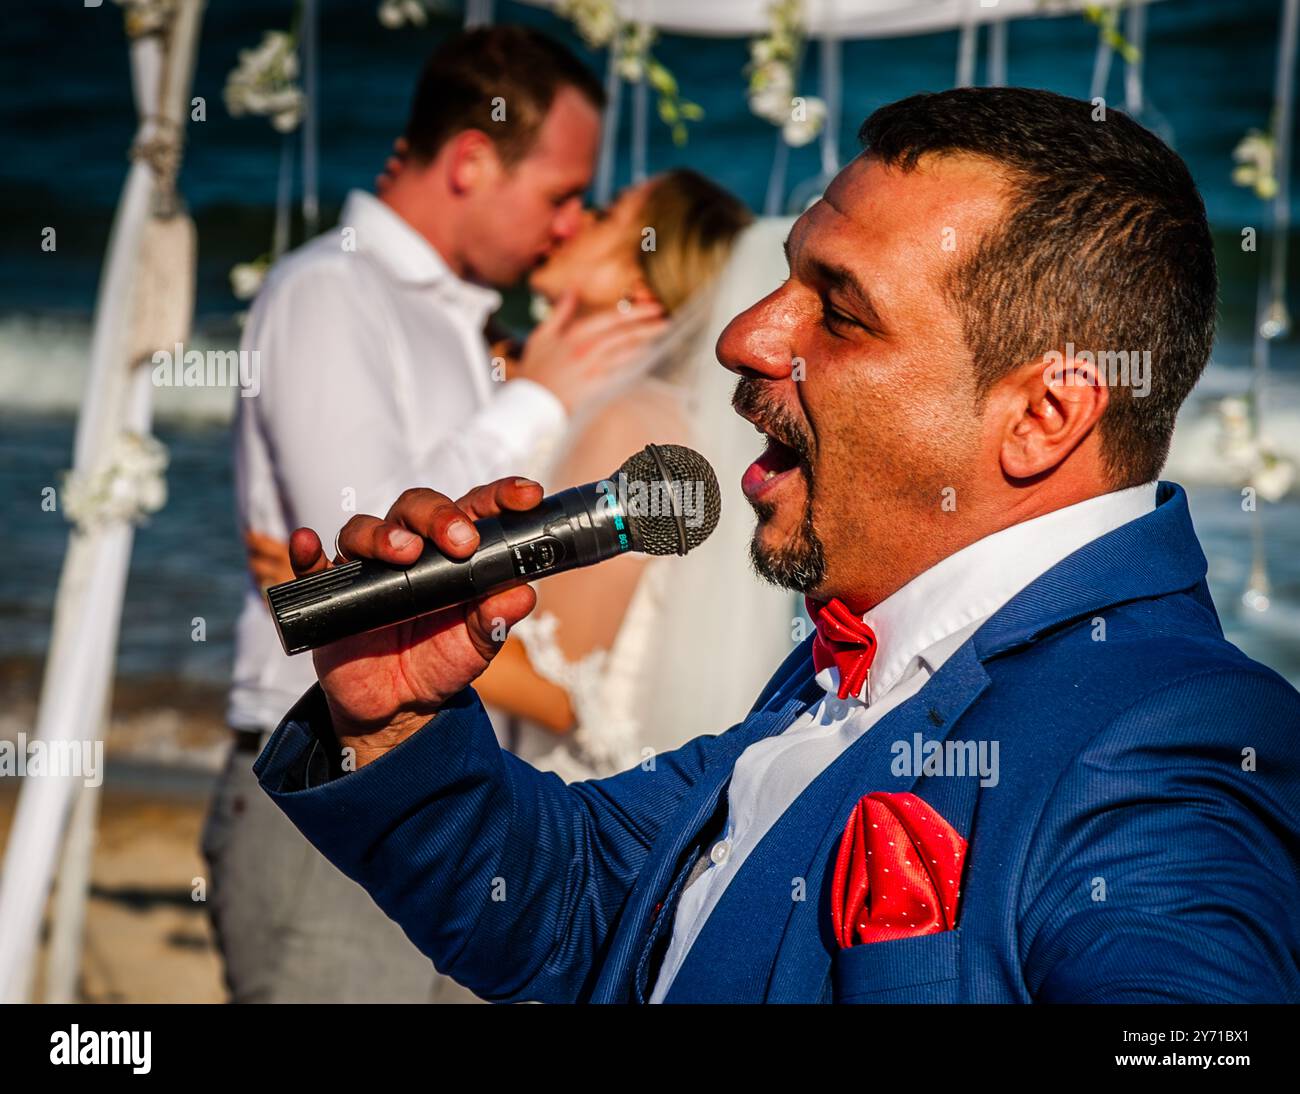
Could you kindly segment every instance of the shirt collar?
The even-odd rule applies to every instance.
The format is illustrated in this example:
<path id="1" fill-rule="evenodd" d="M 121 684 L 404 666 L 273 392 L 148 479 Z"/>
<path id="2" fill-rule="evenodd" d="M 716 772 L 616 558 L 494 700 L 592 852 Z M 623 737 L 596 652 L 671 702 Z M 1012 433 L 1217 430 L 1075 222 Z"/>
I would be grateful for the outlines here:
<path id="1" fill-rule="evenodd" d="M 370 255 L 390 272 L 397 281 L 417 286 L 434 287 L 440 294 L 470 310 L 472 314 L 482 313 L 484 320 L 501 306 L 501 296 L 496 290 L 470 282 L 456 275 L 436 248 L 396 212 L 375 196 L 364 191 L 354 190 L 348 193 L 340 218 L 340 227 L 354 229 L 356 251 Z"/>
<path id="2" fill-rule="evenodd" d="M 1038 577 L 1088 543 L 1154 510 L 1157 484 L 1153 482 L 1104 494 L 1007 527 L 964 547 L 925 570 L 862 616 L 880 643 L 866 683 L 855 700 L 873 704 L 900 682 L 919 659 L 934 671 L 997 610 Z M 818 684 L 831 693 L 838 692 L 838 670 L 832 666 L 817 673 Z"/>

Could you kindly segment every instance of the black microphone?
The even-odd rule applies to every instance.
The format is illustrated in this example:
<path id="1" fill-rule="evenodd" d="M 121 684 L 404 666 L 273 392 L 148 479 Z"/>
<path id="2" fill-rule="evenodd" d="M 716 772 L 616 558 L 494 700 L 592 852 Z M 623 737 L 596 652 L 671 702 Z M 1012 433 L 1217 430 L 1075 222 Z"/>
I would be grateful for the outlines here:
<path id="1" fill-rule="evenodd" d="M 374 560 L 351 560 L 321 572 L 268 588 L 266 596 L 283 647 L 290 656 L 354 635 L 477 599 L 535 579 L 634 551 L 655 555 L 685 554 L 710 536 L 720 517 L 720 492 L 713 469 L 699 453 L 680 445 L 650 445 L 627 459 L 608 479 L 568 489 L 543 499 L 538 506 L 524 512 L 508 511 L 475 522 L 481 544 L 468 559 L 451 560 L 426 538 L 422 555 L 406 568 Z"/>

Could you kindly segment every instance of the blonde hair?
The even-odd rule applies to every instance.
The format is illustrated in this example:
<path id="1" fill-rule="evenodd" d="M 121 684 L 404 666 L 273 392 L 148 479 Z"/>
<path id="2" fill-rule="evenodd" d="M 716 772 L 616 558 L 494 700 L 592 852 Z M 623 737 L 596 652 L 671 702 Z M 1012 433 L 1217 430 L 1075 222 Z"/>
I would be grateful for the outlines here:
<path id="1" fill-rule="evenodd" d="M 731 193 L 691 169 L 674 169 L 655 179 L 646 198 L 642 218 L 644 224 L 654 229 L 654 249 L 639 248 L 638 258 L 647 286 L 668 313 L 672 314 L 718 274 L 726 262 L 736 236 L 755 219 L 743 203 Z"/>

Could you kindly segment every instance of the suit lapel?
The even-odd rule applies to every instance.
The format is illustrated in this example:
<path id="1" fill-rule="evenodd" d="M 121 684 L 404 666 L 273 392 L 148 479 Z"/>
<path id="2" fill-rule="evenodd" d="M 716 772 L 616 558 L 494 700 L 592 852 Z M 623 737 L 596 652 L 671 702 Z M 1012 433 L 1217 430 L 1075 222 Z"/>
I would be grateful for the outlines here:
<path id="1" fill-rule="evenodd" d="M 628 1002 L 631 997 L 631 980 L 646 940 L 654 908 L 667 892 L 682 857 L 718 805 L 719 796 L 730 779 L 736 759 L 751 743 L 784 730 L 822 693 L 812 674 L 809 639 L 793 652 L 782 667 L 785 677 L 768 695 L 765 704 L 728 735 L 727 748 L 719 754 L 699 782 L 688 792 L 673 822 L 653 847 L 625 906 L 592 994 L 592 1002 Z"/>
<path id="2" fill-rule="evenodd" d="M 910 745 L 916 733 L 928 742 L 948 740 L 961 717 L 990 682 L 970 640 L 949 659 L 919 693 L 876 724 L 825 772 L 826 784 L 800 799 L 795 806 L 820 814 L 824 822 L 810 852 L 795 860 L 802 863 L 807 884 L 804 901 L 789 901 L 764 999 L 769 1002 L 810 1001 L 826 995 L 834 942 L 830 934 L 829 875 L 847 818 L 861 796 L 874 791 L 916 792 L 965 837 L 969 835 L 979 784 L 976 777 L 922 776 L 908 765 L 895 775 L 894 742 Z M 795 853 L 795 846 L 774 847 L 770 854 Z"/>

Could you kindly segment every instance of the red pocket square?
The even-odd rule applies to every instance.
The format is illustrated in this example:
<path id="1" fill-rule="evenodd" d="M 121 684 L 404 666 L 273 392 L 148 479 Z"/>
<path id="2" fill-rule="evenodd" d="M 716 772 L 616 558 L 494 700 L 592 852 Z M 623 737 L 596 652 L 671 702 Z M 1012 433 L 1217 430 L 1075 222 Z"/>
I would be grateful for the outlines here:
<path id="1" fill-rule="evenodd" d="M 841 947 L 910 937 L 953 929 L 956 923 L 960 882 L 967 843 L 928 803 L 911 793 L 874 792 L 863 797 L 853 809 L 840 841 L 832 884 L 832 916 L 835 936 Z"/>

